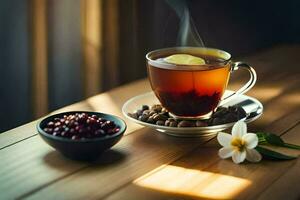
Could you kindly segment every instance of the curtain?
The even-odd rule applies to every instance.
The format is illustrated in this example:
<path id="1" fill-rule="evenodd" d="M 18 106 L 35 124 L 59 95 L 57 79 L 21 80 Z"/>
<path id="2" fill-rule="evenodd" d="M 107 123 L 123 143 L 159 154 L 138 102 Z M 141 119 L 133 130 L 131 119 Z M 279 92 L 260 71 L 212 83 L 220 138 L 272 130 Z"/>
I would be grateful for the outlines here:
<path id="1" fill-rule="evenodd" d="M 119 85 L 141 78 L 146 77 L 145 56 L 146 52 L 152 49 L 155 43 L 147 38 L 153 35 L 153 27 L 154 1 L 144 2 L 133 0 L 43 0 L 2 0 L 0 4 L 0 57 L 1 76 L 0 83 L 0 132 L 4 131 L 38 118 L 56 109 L 108 90 Z"/>
<path id="2" fill-rule="evenodd" d="M 146 77 L 145 54 L 151 50 L 176 45 L 179 21 L 178 17 L 166 1 L 156 0 L 139 1 L 135 0 L 1 0 L 0 4 L 0 132 L 25 123 L 42 116 L 58 108 L 84 99 L 122 84 L 141 78 Z M 250 3 L 242 3 L 238 1 L 219 2 L 206 0 L 202 1 L 188 0 L 188 5 L 196 26 L 206 46 L 224 49 L 232 53 L 234 57 L 281 42 L 299 42 L 299 13 L 296 8 L 299 7 L 299 1 L 293 0 L 286 4 L 276 3 L 270 5 L 257 0 Z M 168 0 L 168 2 L 175 2 L 181 0 Z"/>
<path id="3" fill-rule="evenodd" d="M 28 51 L 30 43 L 29 38 L 29 26 L 28 5 L 26 1 L 20 0 L 12 0 L 10 1 L 0 1 L 0 8 L 0 78 L 0 131 L 13 127 L 19 124 L 23 123 L 27 120 L 32 118 L 30 100 L 31 102 L 31 81 L 30 52 Z"/>

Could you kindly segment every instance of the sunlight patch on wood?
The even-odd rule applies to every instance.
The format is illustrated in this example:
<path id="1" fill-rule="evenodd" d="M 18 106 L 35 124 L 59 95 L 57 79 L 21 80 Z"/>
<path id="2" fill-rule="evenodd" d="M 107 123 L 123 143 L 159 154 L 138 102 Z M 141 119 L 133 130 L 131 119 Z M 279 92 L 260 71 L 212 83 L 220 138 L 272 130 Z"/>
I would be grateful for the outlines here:
<path id="1" fill-rule="evenodd" d="M 236 197 L 240 192 L 244 190 L 251 185 L 251 181 L 241 178 L 215 173 L 193 169 L 169 165 L 163 165 L 158 168 L 135 180 L 134 183 L 139 186 L 151 189 L 183 195 L 193 196 L 205 198 L 218 199 L 230 199 Z"/>

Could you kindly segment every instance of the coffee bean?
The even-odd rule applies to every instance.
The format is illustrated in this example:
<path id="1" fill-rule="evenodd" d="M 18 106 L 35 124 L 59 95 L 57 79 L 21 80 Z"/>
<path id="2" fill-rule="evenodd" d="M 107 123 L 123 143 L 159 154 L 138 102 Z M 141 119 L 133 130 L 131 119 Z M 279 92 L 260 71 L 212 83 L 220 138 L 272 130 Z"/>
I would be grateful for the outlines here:
<path id="1" fill-rule="evenodd" d="M 159 116 L 158 115 L 160 114 L 155 113 L 157 114 L 155 114 L 152 116 L 154 121 L 158 121 L 159 120 Z"/>
<path id="2" fill-rule="evenodd" d="M 160 120 L 164 120 L 164 121 L 168 119 L 168 116 L 165 115 L 160 113 L 159 116 Z"/>
<path id="3" fill-rule="evenodd" d="M 246 115 L 247 115 L 245 111 L 242 107 L 238 107 L 237 111 L 238 110 L 237 114 L 238 112 L 238 118 L 241 119 L 246 117 Z"/>
<path id="4" fill-rule="evenodd" d="M 128 113 L 129 116 L 135 119 L 138 119 L 138 114 L 136 113 Z"/>
<path id="5" fill-rule="evenodd" d="M 163 107 L 161 110 L 161 112 L 164 112 L 168 113 L 167 109 Z"/>
<path id="6" fill-rule="evenodd" d="M 213 118 L 225 116 L 224 115 L 229 112 L 227 108 L 223 107 L 219 107 L 216 111 L 216 113 L 215 111 L 212 115 Z"/>
<path id="7" fill-rule="evenodd" d="M 140 115 L 138 119 L 141 121 L 146 122 L 149 117 L 149 115 L 143 114 L 141 116 Z"/>
<path id="8" fill-rule="evenodd" d="M 161 120 L 158 120 L 156 123 L 156 125 L 164 126 L 165 125 L 165 121 Z"/>
<path id="9" fill-rule="evenodd" d="M 214 112 L 212 115 L 212 117 L 216 118 L 217 117 L 221 117 L 223 115 L 222 110 L 221 110 Z"/>
<path id="10" fill-rule="evenodd" d="M 145 114 L 149 116 L 150 114 L 150 110 L 144 110 L 142 114 L 145 115 Z"/>
<path id="11" fill-rule="evenodd" d="M 156 104 L 152 106 L 151 109 L 152 110 L 156 112 L 160 112 L 162 110 L 162 106 L 158 104 Z"/>
<path id="12" fill-rule="evenodd" d="M 156 112 L 152 110 L 151 110 L 149 114 L 150 116 L 154 116 L 152 115 L 157 114 L 157 112 Z"/>
<path id="13" fill-rule="evenodd" d="M 154 116 L 153 115 L 153 119 L 156 121 L 160 120 L 164 121 L 168 119 L 168 117 L 162 114 L 158 114 Z"/>
<path id="14" fill-rule="evenodd" d="M 178 121 L 174 118 L 170 118 L 169 116 L 168 120 L 171 121 Z"/>
<path id="15" fill-rule="evenodd" d="M 222 112 L 229 110 L 225 107 L 220 106 L 220 107 L 217 108 L 216 111 L 224 111 Z"/>
<path id="16" fill-rule="evenodd" d="M 139 116 L 138 119 L 140 121 L 142 121 L 142 116 Z"/>
<path id="17" fill-rule="evenodd" d="M 170 122 L 169 126 L 172 127 L 177 127 L 178 123 L 175 121 L 170 121 Z"/>
<path id="18" fill-rule="evenodd" d="M 142 105 L 142 108 L 140 109 L 144 110 L 142 111 L 149 110 L 149 106 L 147 105 Z"/>
<path id="19" fill-rule="evenodd" d="M 221 106 L 217 108 L 209 119 L 205 120 L 192 121 L 186 120 L 181 121 L 181 120 L 171 117 L 166 109 L 159 104 L 151 105 L 150 111 L 146 104 L 142 106 L 141 110 L 142 111 L 138 110 L 134 113 L 128 113 L 128 115 L 132 117 L 148 123 L 157 124 L 155 123 L 163 124 L 157 121 L 164 121 L 164 126 L 175 127 L 203 127 L 215 125 L 219 125 L 223 123 L 227 123 L 237 121 L 242 118 L 246 117 L 246 113 L 244 109 L 240 106 L 236 106 L 224 107 Z"/>
<path id="20" fill-rule="evenodd" d="M 161 111 L 159 114 L 166 116 L 168 118 L 169 118 L 169 114 L 170 113 Z"/>
<path id="21" fill-rule="evenodd" d="M 223 123 L 223 120 L 220 118 L 214 118 L 212 122 L 213 125 L 219 125 Z"/>
<path id="22" fill-rule="evenodd" d="M 207 123 L 203 121 L 197 120 L 196 122 L 196 126 L 199 127 L 206 127 L 208 124 Z"/>
<path id="23" fill-rule="evenodd" d="M 223 117 L 225 118 L 223 118 L 225 123 L 228 123 L 238 121 L 238 116 L 234 113 L 228 113 L 228 114 Z"/>
<path id="24" fill-rule="evenodd" d="M 151 116 L 147 119 L 147 123 L 149 123 L 154 124 L 155 122 L 153 118 L 153 116 Z"/>
<path id="25" fill-rule="evenodd" d="M 140 116 L 142 115 L 143 111 L 144 110 L 140 110 L 140 109 L 136 111 L 137 115 Z"/>
<path id="26" fill-rule="evenodd" d="M 195 122 L 191 121 L 182 120 L 184 121 L 179 122 L 177 126 L 180 127 L 195 127 L 195 125 L 196 127 Z"/>
<path id="27" fill-rule="evenodd" d="M 164 125 L 167 126 L 169 126 L 170 125 L 170 121 L 168 120 L 166 120 Z"/>
<path id="28" fill-rule="evenodd" d="M 229 106 L 228 108 L 229 112 L 233 112 L 232 113 L 239 111 L 238 110 L 236 106 Z"/>

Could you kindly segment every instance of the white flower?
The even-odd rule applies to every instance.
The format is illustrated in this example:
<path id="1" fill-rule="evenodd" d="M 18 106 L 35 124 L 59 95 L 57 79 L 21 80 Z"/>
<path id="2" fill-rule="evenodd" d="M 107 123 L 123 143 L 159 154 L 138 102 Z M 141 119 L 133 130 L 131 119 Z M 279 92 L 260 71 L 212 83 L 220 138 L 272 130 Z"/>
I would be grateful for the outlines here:
<path id="1" fill-rule="evenodd" d="M 217 137 L 218 142 L 224 147 L 219 150 L 219 156 L 224 159 L 231 157 L 232 157 L 233 162 L 238 164 L 242 162 L 246 159 L 251 162 L 259 162 L 262 158 L 262 157 L 258 151 L 254 149 L 258 144 L 258 138 L 256 134 L 252 133 L 247 133 L 247 128 L 246 123 L 242 121 L 237 121 L 239 122 L 235 123 L 232 129 L 232 135 L 222 132 L 219 133 Z"/>

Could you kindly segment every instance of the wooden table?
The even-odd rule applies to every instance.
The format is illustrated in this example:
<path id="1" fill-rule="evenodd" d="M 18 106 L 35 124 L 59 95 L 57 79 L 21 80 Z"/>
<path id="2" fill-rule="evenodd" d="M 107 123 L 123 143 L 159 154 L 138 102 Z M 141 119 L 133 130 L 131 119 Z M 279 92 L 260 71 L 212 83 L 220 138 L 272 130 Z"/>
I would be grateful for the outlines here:
<path id="1" fill-rule="evenodd" d="M 220 147 L 215 139 L 181 139 L 167 136 L 148 128 L 144 128 L 127 120 L 128 129 L 124 138 L 109 151 L 103 154 L 100 159 L 92 163 L 78 162 L 65 158 L 41 140 L 36 131 L 36 121 L 30 123 L 6 132 L 0 135 L 0 199 L 119 199 L 123 200 L 130 199 L 209 199 L 300 199 L 300 159 L 277 162 L 269 160 L 264 160 L 258 164 L 248 163 L 237 165 L 230 160 L 221 160 L 216 153 Z M 248 126 L 251 131 L 265 130 L 280 135 L 288 142 L 300 144 L 300 66 L 299 61 L 300 46 L 279 46 L 274 48 L 258 52 L 243 59 L 254 66 L 258 74 L 258 81 L 256 86 L 247 94 L 260 100 L 264 106 L 264 113 L 262 117 Z M 111 113 L 124 118 L 121 113 L 121 107 L 126 100 L 133 96 L 150 90 L 147 80 L 141 80 L 90 98 L 57 111 L 82 110 L 90 110 Z M 230 88 L 236 88 L 247 79 L 247 74 L 242 72 L 234 75 L 231 81 Z"/>

